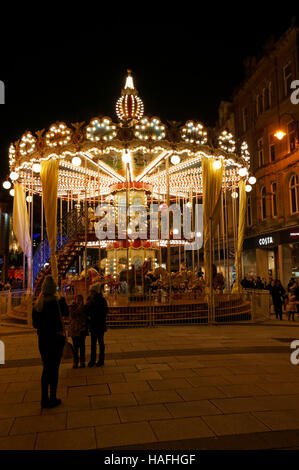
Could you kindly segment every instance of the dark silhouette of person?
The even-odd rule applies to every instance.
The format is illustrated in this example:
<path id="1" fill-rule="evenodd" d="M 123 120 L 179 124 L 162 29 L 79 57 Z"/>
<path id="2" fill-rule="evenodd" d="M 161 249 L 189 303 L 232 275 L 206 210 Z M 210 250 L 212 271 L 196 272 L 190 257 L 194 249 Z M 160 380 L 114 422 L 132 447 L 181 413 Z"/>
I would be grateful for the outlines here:
<path id="1" fill-rule="evenodd" d="M 33 327 L 37 329 L 39 350 L 43 364 L 43 369 L 41 379 L 41 408 L 52 408 L 61 404 L 61 400 L 56 397 L 60 364 L 63 352 L 65 341 L 65 337 L 64 326 L 61 314 L 56 284 L 51 276 L 47 276 L 43 283 L 41 293 L 36 302 L 33 309 L 32 314 Z M 48 394 L 50 386 L 50 398 Z"/>
<path id="2" fill-rule="evenodd" d="M 105 350 L 104 335 L 107 330 L 106 323 L 106 319 L 108 311 L 108 307 L 106 299 L 102 296 L 101 286 L 96 285 L 91 287 L 89 296 L 86 303 L 86 312 L 88 323 L 91 339 L 91 357 L 88 366 L 91 367 L 95 365 L 99 367 L 104 365 L 105 355 Z M 99 359 L 97 363 L 96 361 L 97 345 L 99 342 Z"/>
<path id="3" fill-rule="evenodd" d="M 285 295 L 285 290 L 281 284 L 280 280 L 276 280 L 271 290 L 272 299 L 276 316 L 276 318 L 282 320 L 282 311 L 283 299 Z"/>

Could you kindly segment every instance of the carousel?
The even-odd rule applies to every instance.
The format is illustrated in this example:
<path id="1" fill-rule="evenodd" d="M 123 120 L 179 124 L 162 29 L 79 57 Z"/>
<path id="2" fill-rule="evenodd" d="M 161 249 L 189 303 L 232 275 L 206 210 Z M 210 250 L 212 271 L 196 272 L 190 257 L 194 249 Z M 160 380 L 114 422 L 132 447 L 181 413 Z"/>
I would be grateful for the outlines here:
<path id="1" fill-rule="evenodd" d="M 112 308 L 129 308 L 133 301 L 142 307 L 147 304 L 149 295 L 155 295 L 156 303 L 170 304 L 179 299 L 184 306 L 184 298 L 210 303 L 215 292 L 230 295 L 232 280 L 230 270 L 228 234 L 230 223 L 233 228 L 235 278 L 233 294 L 241 293 L 241 261 L 246 209 L 246 196 L 256 181 L 250 170 L 250 157 L 246 141 L 236 144 L 231 133 L 225 130 L 215 135 L 200 122 L 188 121 L 184 124 L 174 121 L 161 122 L 160 117 L 145 115 L 143 103 L 134 84 L 132 74 L 128 71 L 124 86 L 116 103 L 116 121 L 105 115 L 95 116 L 87 122 L 66 123 L 57 121 L 48 128 L 33 132 L 27 131 L 9 147 L 10 175 L 3 184 L 14 199 L 13 210 L 13 229 L 24 255 L 24 289 L 32 296 L 38 295 L 45 276 L 51 273 L 66 297 L 82 293 L 86 298 L 90 284 L 101 283 Z M 33 250 L 34 223 L 40 223 L 40 244 Z M 88 255 L 92 249 L 94 262 Z"/>

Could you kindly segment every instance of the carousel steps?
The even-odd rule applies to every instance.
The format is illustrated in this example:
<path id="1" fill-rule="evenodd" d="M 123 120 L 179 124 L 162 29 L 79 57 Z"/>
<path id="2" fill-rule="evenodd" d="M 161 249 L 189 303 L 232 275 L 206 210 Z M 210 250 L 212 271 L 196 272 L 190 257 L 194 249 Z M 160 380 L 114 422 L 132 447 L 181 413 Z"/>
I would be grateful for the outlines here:
<path id="1" fill-rule="evenodd" d="M 64 245 L 56 255 L 59 280 L 63 278 L 65 274 L 70 268 L 74 262 L 75 258 L 83 251 L 84 247 L 80 242 L 82 237 L 78 236 L 75 240 L 71 240 Z M 51 268 L 50 263 L 48 266 L 40 270 L 35 280 L 34 289 L 35 295 L 39 295 L 41 290 L 42 284 L 46 276 L 51 273 Z"/>

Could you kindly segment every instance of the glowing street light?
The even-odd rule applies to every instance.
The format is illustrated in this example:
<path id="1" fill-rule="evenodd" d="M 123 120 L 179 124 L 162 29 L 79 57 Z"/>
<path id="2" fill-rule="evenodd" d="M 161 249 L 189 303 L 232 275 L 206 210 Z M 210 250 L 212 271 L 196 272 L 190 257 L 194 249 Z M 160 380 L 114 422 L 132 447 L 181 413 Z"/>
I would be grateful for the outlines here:
<path id="1" fill-rule="evenodd" d="M 274 134 L 274 138 L 275 137 L 279 140 L 281 141 L 286 135 L 286 132 L 281 129 L 277 130 Z"/>

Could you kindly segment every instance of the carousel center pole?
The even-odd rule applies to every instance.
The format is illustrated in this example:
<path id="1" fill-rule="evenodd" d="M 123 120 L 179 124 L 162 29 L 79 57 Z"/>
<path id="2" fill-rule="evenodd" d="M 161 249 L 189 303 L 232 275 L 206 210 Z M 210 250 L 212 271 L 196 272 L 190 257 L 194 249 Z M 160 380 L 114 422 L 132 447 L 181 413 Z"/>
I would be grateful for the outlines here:
<path id="1" fill-rule="evenodd" d="M 128 299 L 130 294 L 129 275 L 129 248 L 128 243 L 129 245 L 128 238 L 128 204 L 129 200 L 128 193 L 129 189 L 128 184 L 128 163 L 126 163 L 126 248 L 127 268 L 127 285 Z"/>
<path id="2" fill-rule="evenodd" d="M 167 261 L 168 279 L 169 299 L 170 302 L 171 294 L 171 265 L 170 248 L 170 244 L 169 225 L 168 227 L 168 231 L 167 250 Z M 169 212 L 170 203 L 169 178 L 169 157 L 167 157 L 166 160 L 166 170 L 167 198 L 167 208 Z"/>
<path id="3" fill-rule="evenodd" d="M 84 261 L 85 281 L 85 298 L 87 298 L 87 241 L 88 221 L 88 214 L 87 195 L 87 188 L 85 184 L 85 199 L 84 203 L 85 215 L 85 237 L 84 256 Z M 86 171 L 86 158 L 85 160 L 85 173 Z"/>

